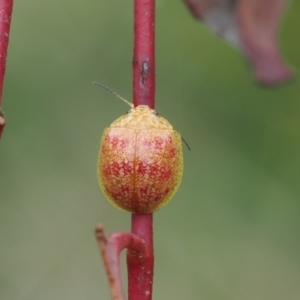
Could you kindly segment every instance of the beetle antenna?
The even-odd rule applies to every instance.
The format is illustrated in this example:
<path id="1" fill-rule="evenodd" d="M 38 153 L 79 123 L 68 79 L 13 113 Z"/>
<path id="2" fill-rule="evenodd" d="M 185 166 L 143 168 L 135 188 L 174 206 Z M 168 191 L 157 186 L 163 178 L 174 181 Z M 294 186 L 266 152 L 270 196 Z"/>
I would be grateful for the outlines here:
<path id="1" fill-rule="evenodd" d="M 190 147 L 183 137 L 181 137 L 182 141 L 184 142 L 188 149 L 189 150 L 191 151 L 191 148 Z"/>
<path id="2" fill-rule="evenodd" d="M 97 85 L 106 90 L 114 95 L 118 98 L 125 102 L 126 103 L 132 108 L 134 107 L 133 104 L 128 101 L 117 93 L 108 87 L 104 85 L 101 83 L 97 82 L 93 82 L 93 84 Z"/>

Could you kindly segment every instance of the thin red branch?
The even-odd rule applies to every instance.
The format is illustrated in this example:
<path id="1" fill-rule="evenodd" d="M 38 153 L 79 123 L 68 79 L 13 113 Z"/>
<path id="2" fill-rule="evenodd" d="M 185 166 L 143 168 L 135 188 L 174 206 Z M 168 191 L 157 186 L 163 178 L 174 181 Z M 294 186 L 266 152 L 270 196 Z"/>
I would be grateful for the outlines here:
<path id="1" fill-rule="evenodd" d="M 3 112 L 1 110 L 1 106 L 0 109 L 0 138 L 1 140 L 1 136 L 5 125 L 5 118 Z"/>
<path id="2" fill-rule="evenodd" d="M 133 100 L 134 106 L 143 105 L 147 105 L 151 108 L 155 108 L 155 0 L 134 0 L 134 46 L 133 69 Z M 146 254 L 143 260 L 143 264 L 141 264 L 139 258 L 134 251 L 127 251 L 128 281 L 128 294 L 129 300 L 152 300 L 153 273 L 154 263 L 153 240 L 153 213 L 150 214 L 132 214 L 132 221 L 131 232 L 139 237 L 144 241 L 146 249 Z"/>
<path id="3" fill-rule="evenodd" d="M 9 34 L 11 19 L 12 10 L 13 4 L 13 0 L 0 0 L 0 137 L 1 139 L 2 132 L 5 125 L 5 120 L 3 112 L 1 111 L 2 101 L 3 87 L 5 71 L 7 52 L 9 38 Z"/>
<path id="4" fill-rule="evenodd" d="M 128 250 L 127 253 L 128 279 L 128 296 L 130 300 L 152 300 L 153 273 L 154 263 L 153 238 L 153 230 L 152 226 L 153 220 L 153 213 L 149 214 L 132 214 L 132 224 L 131 231 L 133 235 L 139 236 L 143 240 L 145 247 L 145 252 L 144 257 L 140 257 L 135 251 Z"/>
<path id="5" fill-rule="evenodd" d="M 122 232 L 115 233 L 110 235 L 106 238 L 104 232 L 103 226 L 101 224 L 97 224 L 95 232 L 100 252 L 102 256 L 103 262 L 106 270 L 107 276 L 109 283 L 112 300 L 125 300 L 120 272 L 120 254 L 123 249 L 128 249 L 128 253 L 130 253 L 134 258 L 135 263 L 140 267 L 138 268 L 146 269 L 145 264 L 147 253 L 144 241 L 136 235 L 130 233 Z"/>
<path id="6" fill-rule="evenodd" d="M 155 102 L 155 0 L 134 0 L 134 46 L 133 69 L 133 100 L 134 106 L 143 105 L 147 105 L 151 108 L 154 108 Z"/>

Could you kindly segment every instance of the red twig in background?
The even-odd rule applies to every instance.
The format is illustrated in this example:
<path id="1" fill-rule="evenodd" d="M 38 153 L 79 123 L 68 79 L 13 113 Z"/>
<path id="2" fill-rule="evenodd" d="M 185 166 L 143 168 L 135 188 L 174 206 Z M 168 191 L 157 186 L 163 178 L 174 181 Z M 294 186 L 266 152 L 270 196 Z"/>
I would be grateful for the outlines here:
<path id="1" fill-rule="evenodd" d="M 1 136 L 5 125 L 5 120 L 4 115 L 1 110 L 1 107 L 0 110 L 0 138 L 1 140 Z"/>
<path id="2" fill-rule="evenodd" d="M 154 258 L 153 249 L 153 213 L 147 214 L 132 214 L 132 218 L 131 233 L 120 232 L 105 237 L 102 226 L 98 225 L 96 229 L 96 235 L 109 282 L 111 294 L 113 300 L 123 300 L 124 298 L 120 273 L 120 267 L 119 256 L 121 251 L 126 248 L 127 252 L 128 282 L 128 296 L 129 300 L 152 300 L 152 294 Z M 154 108 L 155 98 L 155 44 L 154 40 L 155 34 L 155 0 L 134 0 L 134 46 L 133 69 L 133 106 L 144 105 Z"/>
<path id="3" fill-rule="evenodd" d="M 2 132 L 5 125 L 5 120 L 4 115 L 1 109 L 2 103 L 2 99 L 3 87 L 5 71 L 7 52 L 9 38 L 9 34 L 11 19 L 13 0 L 0 0 L 0 137 L 1 139 Z"/>

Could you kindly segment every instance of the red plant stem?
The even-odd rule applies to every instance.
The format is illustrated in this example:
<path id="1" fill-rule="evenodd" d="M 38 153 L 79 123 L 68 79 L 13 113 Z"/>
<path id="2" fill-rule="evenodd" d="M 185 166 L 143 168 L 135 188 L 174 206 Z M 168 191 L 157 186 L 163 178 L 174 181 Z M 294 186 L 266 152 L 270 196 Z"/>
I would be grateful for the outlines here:
<path id="1" fill-rule="evenodd" d="M 2 101 L 3 87 L 5 71 L 7 52 L 9 38 L 9 34 L 11 19 L 12 10 L 13 4 L 13 0 L 0 0 L 0 137 L 1 139 L 2 132 L 5 125 L 5 120 L 3 112 L 1 111 Z"/>
<path id="2" fill-rule="evenodd" d="M 0 107 L 0 138 L 1 140 L 2 133 L 5 125 L 5 121 L 4 114 L 2 112 Z"/>
<path id="3" fill-rule="evenodd" d="M 145 257 L 147 256 L 146 245 L 142 239 L 138 236 L 130 233 L 124 232 L 120 232 L 114 233 L 110 235 L 106 238 L 102 224 L 98 224 L 95 231 L 98 244 L 100 252 L 101 253 L 106 272 L 109 283 L 112 300 L 125 300 L 122 284 L 120 268 L 120 254 L 122 250 L 127 248 L 130 253 L 133 257 L 134 261 L 137 265 L 141 265 L 141 268 L 144 269 Z"/>
<path id="4" fill-rule="evenodd" d="M 155 0 L 134 0 L 134 46 L 133 69 L 133 102 L 134 106 L 143 105 L 147 105 L 151 108 L 154 108 L 155 100 Z"/>
<path id="5" fill-rule="evenodd" d="M 132 214 L 132 225 L 131 230 L 132 234 L 136 235 L 141 238 L 145 245 L 145 253 L 143 253 L 143 256 L 138 256 L 136 252 L 128 249 L 127 254 L 128 278 L 128 296 L 129 300 L 152 300 L 153 273 L 154 263 L 153 238 L 153 230 L 152 226 L 153 220 L 153 213 L 150 214 Z"/>
<path id="6" fill-rule="evenodd" d="M 155 105 L 155 0 L 134 0 L 134 45 L 133 68 L 133 103 L 135 107 L 139 105 L 146 105 L 154 109 Z M 132 218 L 131 233 L 137 235 L 144 241 L 146 250 L 142 263 L 134 251 L 128 250 L 127 255 L 128 277 L 128 296 L 129 300 L 152 300 L 153 273 L 154 263 L 153 240 L 153 213 L 149 214 L 132 214 Z"/>

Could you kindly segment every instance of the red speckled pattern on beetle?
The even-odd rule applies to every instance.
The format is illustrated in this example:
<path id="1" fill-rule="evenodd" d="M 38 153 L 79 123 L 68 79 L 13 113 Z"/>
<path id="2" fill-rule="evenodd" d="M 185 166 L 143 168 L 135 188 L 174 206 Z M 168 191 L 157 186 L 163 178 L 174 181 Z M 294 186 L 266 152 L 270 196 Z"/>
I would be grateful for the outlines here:
<path id="1" fill-rule="evenodd" d="M 128 114 L 121 117 L 111 124 L 111 126 L 104 131 L 101 142 L 98 165 L 98 176 L 100 185 L 104 193 L 110 202 L 117 207 L 123 210 L 134 213 L 150 213 L 159 209 L 169 201 L 178 189 L 182 178 L 183 166 L 182 146 L 180 134 L 174 130 L 167 120 L 157 115 L 154 111 L 147 106 L 141 105 L 130 110 Z"/>

